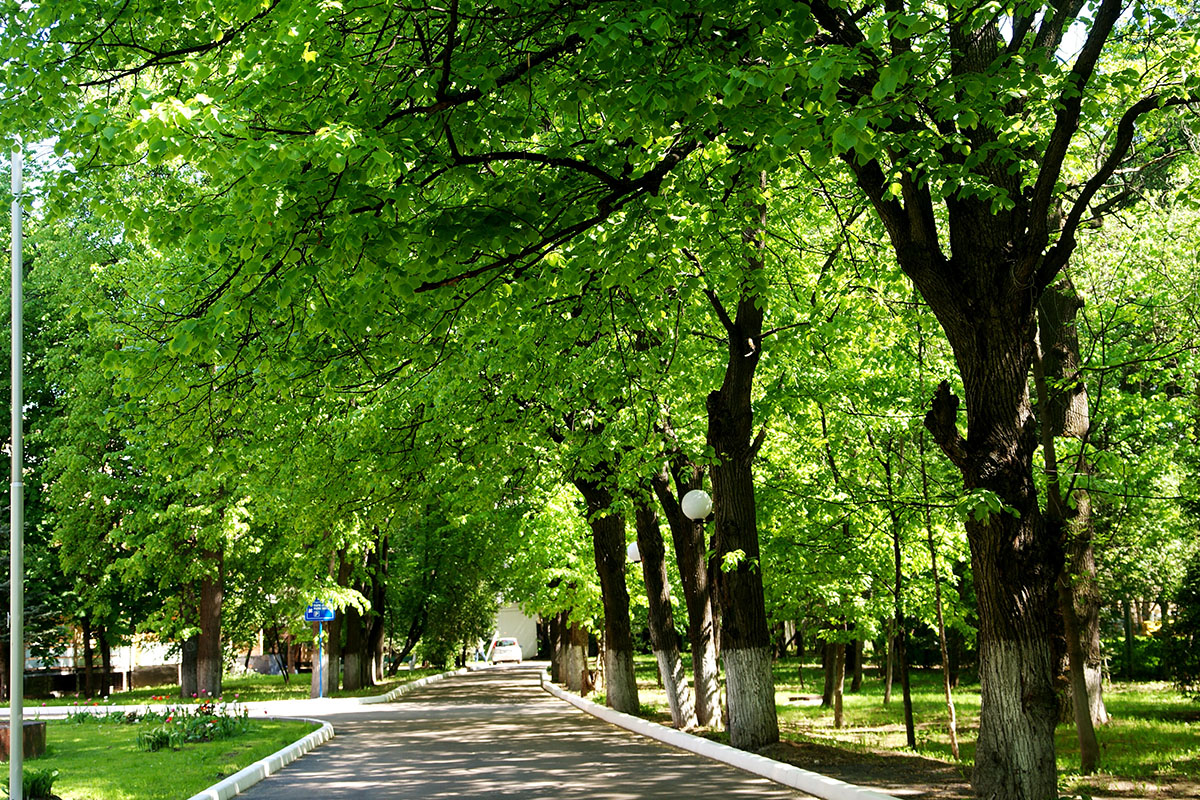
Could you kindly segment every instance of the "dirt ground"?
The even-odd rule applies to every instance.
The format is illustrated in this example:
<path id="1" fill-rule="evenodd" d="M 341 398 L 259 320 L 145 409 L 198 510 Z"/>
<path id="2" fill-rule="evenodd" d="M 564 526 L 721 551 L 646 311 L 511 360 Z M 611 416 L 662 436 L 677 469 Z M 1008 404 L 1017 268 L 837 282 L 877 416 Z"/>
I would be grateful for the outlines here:
<path id="1" fill-rule="evenodd" d="M 968 776 L 961 767 L 921 756 L 880 751 L 850 750 L 811 742 L 782 742 L 759 751 L 762 755 L 853 784 L 876 789 L 904 800 L 954 800 L 973 797 Z M 1167 776 L 1159 779 L 1134 781 L 1094 775 L 1075 784 L 1071 795 L 1099 800 L 1181 800 L 1200 797 L 1200 780 L 1195 776 Z"/>

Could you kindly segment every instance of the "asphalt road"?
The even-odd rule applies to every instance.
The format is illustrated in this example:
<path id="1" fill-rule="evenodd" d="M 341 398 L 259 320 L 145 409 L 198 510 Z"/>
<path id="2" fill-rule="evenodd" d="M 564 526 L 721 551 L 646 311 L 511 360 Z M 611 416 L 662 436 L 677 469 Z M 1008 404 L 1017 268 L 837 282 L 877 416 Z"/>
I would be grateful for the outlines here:
<path id="1" fill-rule="evenodd" d="M 247 800 L 355 799 L 520 798 L 619 800 L 742 798 L 777 800 L 808 797 L 766 780 L 692 754 L 681 752 L 599 721 L 542 691 L 535 667 L 492 668 L 447 679 L 406 695 L 395 703 L 330 710 L 320 715 L 335 725 L 334 739 L 238 796 Z"/>

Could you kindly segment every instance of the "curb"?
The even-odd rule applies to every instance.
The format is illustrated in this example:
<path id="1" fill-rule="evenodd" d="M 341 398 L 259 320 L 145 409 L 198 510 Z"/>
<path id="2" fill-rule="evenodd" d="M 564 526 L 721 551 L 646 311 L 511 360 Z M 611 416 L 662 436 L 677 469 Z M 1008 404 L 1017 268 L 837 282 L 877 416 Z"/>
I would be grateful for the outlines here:
<path id="1" fill-rule="evenodd" d="M 325 721 L 308 718 L 280 717 L 265 717 L 269 719 L 283 719 L 304 721 L 321 726 L 318 730 L 258 761 L 189 798 L 188 800 L 228 800 L 273 774 L 334 736 L 333 726 Z"/>
<path id="2" fill-rule="evenodd" d="M 403 684 L 383 695 L 367 697 L 353 698 L 360 704 L 371 704 L 391 702 L 400 697 L 416 689 L 449 677 L 465 674 L 469 671 L 466 667 L 458 670 L 438 674 L 425 677 L 412 682 Z"/>
<path id="3" fill-rule="evenodd" d="M 549 681 L 544 671 L 540 676 L 542 688 L 549 693 L 565 701 L 588 714 L 627 730 L 656 740 L 663 743 L 740 769 L 825 800 L 898 800 L 894 796 L 848 783 L 752 753 L 738 749 L 608 708 L 569 693 Z"/>

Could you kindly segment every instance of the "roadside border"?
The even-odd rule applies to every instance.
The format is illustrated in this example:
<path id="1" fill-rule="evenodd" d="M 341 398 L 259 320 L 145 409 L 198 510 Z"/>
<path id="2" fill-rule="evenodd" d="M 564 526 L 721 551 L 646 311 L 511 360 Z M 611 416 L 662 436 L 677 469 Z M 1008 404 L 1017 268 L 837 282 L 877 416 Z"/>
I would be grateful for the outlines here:
<path id="1" fill-rule="evenodd" d="M 546 673 L 542 672 L 539 677 L 544 690 L 581 710 L 606 722 L 677 748 L 729 765 L 825 800 L 898 800 L 894 796 L 852 784 L 703 738 L 606 707 L 570 693 L 550 681 Z"/>
<path id="2" fill-rule="evenodd" d="M 312 718 L 280 717 L 267 716 L 266 719 L 295 720 L 321 725 L 319 729 L 308 734 L 299 740 L 248 766 L 193 796 L 188 800 L 228 800 L 273 774 L 330 739 L 334 737 L 334 728 L 329 722 Z"/>

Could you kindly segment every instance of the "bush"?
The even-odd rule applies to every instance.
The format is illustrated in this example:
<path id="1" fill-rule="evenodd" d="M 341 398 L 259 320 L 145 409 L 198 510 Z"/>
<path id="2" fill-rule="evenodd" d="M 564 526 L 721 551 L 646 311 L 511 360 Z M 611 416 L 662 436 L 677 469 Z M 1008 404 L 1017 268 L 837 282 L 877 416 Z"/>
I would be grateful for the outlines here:
<path id="1" fill-rule="evenodd" d="M 22 777 L 22 797 L 28 800 L 36 800 L 53 797 L 52 786 L 59 774 L 58 770 L 50 769 L 41 770 L 37 769 L 24 770 Z M 4 778 L 3 789 L 6 795 L 10 795 L 7 769 Z"/>

